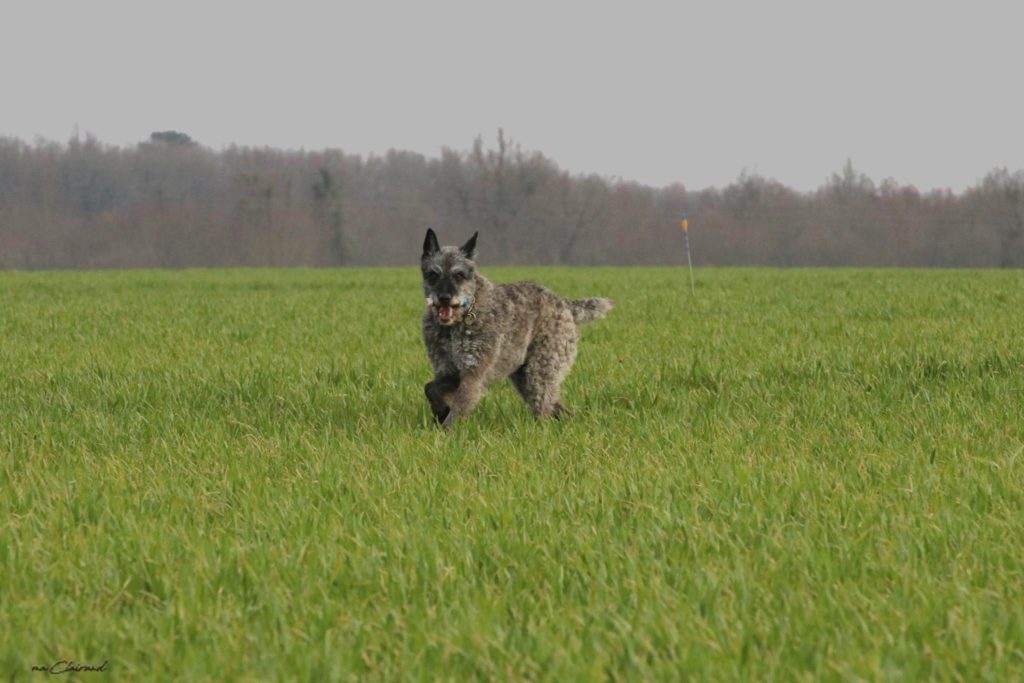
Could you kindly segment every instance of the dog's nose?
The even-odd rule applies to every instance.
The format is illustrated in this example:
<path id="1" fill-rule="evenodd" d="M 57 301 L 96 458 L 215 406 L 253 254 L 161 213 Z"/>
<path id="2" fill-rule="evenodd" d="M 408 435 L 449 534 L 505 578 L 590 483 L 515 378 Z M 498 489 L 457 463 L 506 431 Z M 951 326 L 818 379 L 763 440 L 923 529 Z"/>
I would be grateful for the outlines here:
<path id="1" fill-rule="evenodd" d="M 438 302 L 443 306 L 448 306 L 451 302 L 451 296 L 438 296 Z"/>

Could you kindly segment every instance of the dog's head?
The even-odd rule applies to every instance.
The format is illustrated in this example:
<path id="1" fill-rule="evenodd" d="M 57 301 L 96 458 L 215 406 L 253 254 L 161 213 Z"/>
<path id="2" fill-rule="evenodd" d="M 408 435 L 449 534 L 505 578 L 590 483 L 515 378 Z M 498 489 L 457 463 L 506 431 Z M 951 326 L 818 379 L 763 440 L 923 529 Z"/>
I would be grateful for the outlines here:
<path id="1" fill-rule="evenodd" d="M 428 308 L 441 325 L 449 326 L 461 323 L 472 307 L 476 297 L 475 264 L 477 232 L 462 247 L 440 246 L 433 230 L 428 229 L 424 243 L 421 264 L 424 292 Z"/>

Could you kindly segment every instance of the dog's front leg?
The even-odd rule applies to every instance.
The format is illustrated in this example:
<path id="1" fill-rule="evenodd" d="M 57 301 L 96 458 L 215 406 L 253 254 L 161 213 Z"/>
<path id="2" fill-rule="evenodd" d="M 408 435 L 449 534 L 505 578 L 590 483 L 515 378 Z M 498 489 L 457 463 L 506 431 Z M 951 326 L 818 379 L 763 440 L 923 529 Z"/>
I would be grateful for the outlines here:
<path id="1" fill-rule="evenodd" d="M 456 390 L 460 383 L 460 379 L 457 373 L 439 374 L 430 382 L 425 385 L 424 389 L 433 414 L 438 423 L 443 423 L 450 411 L 449 407 L 446 401 L 446 397 Z"/>
<path id="2" fill-rule="evenodd" d="M 461 377 L 460 383 L 451 397 L 451 408 L 441 426 L 448 429 L 458 420 L 464 418 L 475 406 L 480 400 L 485 392 L 485 386 L 480 380 L 472 376 Z"/>

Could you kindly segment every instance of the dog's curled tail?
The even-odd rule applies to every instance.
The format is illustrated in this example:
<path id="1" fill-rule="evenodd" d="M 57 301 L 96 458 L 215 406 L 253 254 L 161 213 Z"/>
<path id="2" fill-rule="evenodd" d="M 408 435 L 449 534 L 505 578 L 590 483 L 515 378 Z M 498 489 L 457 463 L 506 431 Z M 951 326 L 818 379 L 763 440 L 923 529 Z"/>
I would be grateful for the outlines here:
<path id="1" fill-rule="evenodd" d="M 596 297 L 592 298 L 573 300 L 568 301 L 574 320 L 577 325 L 581 325 L 604 317 L 613 307 L 613 302 L 606 298 Z"/>

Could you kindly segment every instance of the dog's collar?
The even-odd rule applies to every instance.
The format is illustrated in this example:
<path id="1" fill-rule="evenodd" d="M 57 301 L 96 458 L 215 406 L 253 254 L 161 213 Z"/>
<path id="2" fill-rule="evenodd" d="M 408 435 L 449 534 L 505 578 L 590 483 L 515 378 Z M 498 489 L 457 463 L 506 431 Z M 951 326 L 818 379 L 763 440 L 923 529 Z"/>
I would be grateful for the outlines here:
<path id="1" fill-rule="evenodd" d="M 476 315 L 473 304 L 469 304 L 466 309 L 465 313 L 463 314 L 462 321 L 462 325 L 470 326 L 474 324 L 476 320 Z"/>
<path id="2" fill-rule="evenodd" d="M 471 326 L 476 322 L 476 315 L 473 304 L 469 304 L 464 308 L 466 309 L 462 316 L 462 320 L 460 321 L 460 325 Z"/>

